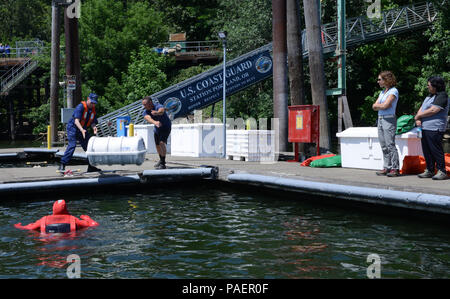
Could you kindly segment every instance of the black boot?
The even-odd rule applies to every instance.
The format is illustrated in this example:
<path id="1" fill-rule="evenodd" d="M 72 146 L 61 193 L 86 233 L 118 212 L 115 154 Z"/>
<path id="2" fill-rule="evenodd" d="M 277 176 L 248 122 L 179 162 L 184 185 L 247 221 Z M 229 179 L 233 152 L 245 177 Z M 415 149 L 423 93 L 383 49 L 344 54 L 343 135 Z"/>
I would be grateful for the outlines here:
<path id="1" fill-rule="evenodd" d="M 62 163 L 60 163 L 58 170 L 58 171 L 63 172 L 65 171 L 65 165 Z"/>
<path id="2" fill-rule="evenodd" d="M 89 164 L 88 167 L 87 172 L 101 172 L 101 169 L 95 167 Z"/>

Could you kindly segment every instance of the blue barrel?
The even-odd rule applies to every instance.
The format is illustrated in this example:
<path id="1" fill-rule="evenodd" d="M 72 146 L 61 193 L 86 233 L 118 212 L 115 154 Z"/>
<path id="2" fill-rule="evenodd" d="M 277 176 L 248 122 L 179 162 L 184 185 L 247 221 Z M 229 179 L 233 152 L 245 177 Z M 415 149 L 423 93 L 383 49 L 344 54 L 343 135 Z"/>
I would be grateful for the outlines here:
<path id="1" fill-rule="evenodd" d="M 130 124 L 131 120 L 132 119 L 128 116 L 124 116 L 122 117 L 118 117 L 117 120 L 117 137 L 127 136 L 127 130 L 126 126 Z"/>

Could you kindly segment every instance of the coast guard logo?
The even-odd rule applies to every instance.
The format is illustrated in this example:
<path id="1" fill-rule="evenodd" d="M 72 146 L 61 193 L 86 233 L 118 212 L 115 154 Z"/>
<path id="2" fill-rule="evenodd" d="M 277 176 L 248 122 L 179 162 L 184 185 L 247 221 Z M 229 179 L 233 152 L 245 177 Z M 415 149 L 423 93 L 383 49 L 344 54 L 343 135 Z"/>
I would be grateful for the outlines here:
<path id="1" fill-rule="evenodd" d="M 165 101 L 163 106 L 170 115 L 175 115 L 181 110 L 182 104 L 180 100 L 178 98 L 174 97 L 170 97 Z"/>
<path id="2" fill-rule="evenodd" d="M 272 61 L 270 57 L 264 56 L 260 56 L 262 57 L 258 58 L 255 64 L 255 67 L 258 72 L 263 74 L 266 73 L 271 70 L 272 66 Z"/>

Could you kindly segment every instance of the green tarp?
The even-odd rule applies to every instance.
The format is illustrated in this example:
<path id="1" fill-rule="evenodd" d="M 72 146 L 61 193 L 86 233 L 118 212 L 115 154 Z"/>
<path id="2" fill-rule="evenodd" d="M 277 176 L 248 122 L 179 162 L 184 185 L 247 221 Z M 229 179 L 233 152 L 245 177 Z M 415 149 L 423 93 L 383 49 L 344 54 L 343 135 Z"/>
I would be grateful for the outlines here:
<path id="1" fill-rule="evenodd" d="M 414 116 L 412 115 L 401 115 L 397 120 L 397 124 L 396 135 L 402 134 L 407 132 L 414 128 L 415 127 L 415 123 Z"/>
<path id="2" fill-rule="evenodd" d="M 341 156 L 339 155 L 335 155 L 337 156 L 334 156 L 317 160 L 311 162 L 309 166 L 312 167 L 341 167 Z"/>

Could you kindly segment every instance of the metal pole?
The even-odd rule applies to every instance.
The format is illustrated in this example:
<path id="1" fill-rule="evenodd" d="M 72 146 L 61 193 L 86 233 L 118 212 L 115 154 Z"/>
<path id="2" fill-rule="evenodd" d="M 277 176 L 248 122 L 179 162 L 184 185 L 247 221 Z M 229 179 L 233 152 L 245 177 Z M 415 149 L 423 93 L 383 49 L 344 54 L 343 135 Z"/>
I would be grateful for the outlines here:
<path id="1" fill-rule="evenodd" d="M 226 40 L 223 40 L 223 158 L 226 158 Z"/>
<path id="2" fill-rule="evenodd" d="M 338 44 L 337 48 L 338 60 L 338 87 L 341 91 L 341 95 L 346 95 L 346 37 L 345 39 L 346 33 L 346 28 L 345 24 L 346 24 L 345 0 L 338 0 L 338 5 L 337 9 L 338 13 Z"/>
<path id="3" fill-rule="evenodd" d="M 57 138 L 57 108 L 58 102 L 59 72 L 60 56 L 59 58 L 60 44 L 59 34 L 60 28 L 59 23 L 59 8 L 57 3 L 54 0 L 52 3 L 52 28 L 51 32 L 52 36 L 51 45 L 51 71 L 50 94 L 50 125 L 52 129 L 51 139 L 54 143 Z"/>

